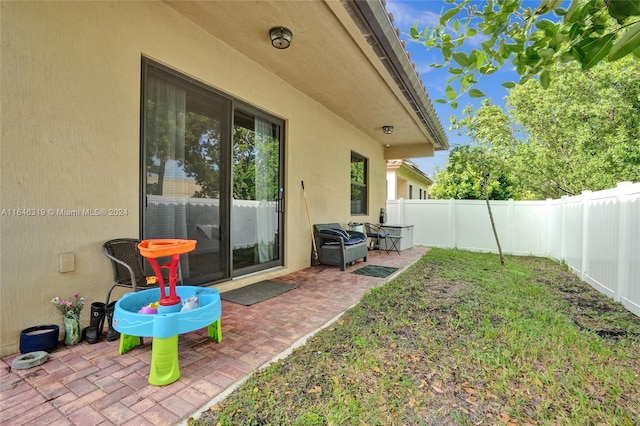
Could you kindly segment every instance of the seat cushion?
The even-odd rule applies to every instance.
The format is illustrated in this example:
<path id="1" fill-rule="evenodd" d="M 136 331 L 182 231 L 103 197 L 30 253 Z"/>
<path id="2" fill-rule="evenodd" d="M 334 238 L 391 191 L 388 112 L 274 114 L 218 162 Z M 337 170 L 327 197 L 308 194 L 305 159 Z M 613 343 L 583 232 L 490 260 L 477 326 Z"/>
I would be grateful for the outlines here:
<path id="1" fill-rule="evenodd" d="M 330 229 L 325 229 L 321 231 L 321 232 L 325 234 L 334 235 L 342 238 L 345 242 L 349 240 L 350 236 L 347 232 L 341 229 L 337 228 L 332 228 Z"/>
<path id="2" fill-rule="evenodd" d="M 322 233 L 337 236 L 341 238 L 344 245 L 352 245 L 364 242 L 366 240 L 359 236 L 354 235 L 350 235 L 349 233 L 344 230 L 337 228 L 333 228 L 327 229 L 322 230 Z M 323 245 L 340 245 L 340 241 L 326 241 Z"/>

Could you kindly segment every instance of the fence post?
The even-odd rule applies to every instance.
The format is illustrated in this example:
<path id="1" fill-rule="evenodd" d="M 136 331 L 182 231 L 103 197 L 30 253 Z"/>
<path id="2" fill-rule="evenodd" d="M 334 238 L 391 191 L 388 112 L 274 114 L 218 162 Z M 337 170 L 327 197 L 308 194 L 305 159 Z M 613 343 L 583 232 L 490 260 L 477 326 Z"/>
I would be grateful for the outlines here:
<path id="1" fill-rule="evenodd" d="M 449 230 L 449 248 L 456 248 L 457 244 L 456 243 L 456 225 L 455 227 L 456 219 L 456 204 L 454 198 L 450 198 L 449 203 L 449 221 L 450 225 Z"/>
<path id="2" fill-rule="evenodd" d="M 620 182 L 616 186 L 618 206 L 618 224 L 618 269 L 617 273 L 618 281 L 616 288 L 616 292 L 613 299 L 619 302 L 627 295 L 629 281 L 630 249 L 630 225 L 629 202 L 627 198 L 627 194 L 632 187 L 632 182 Z"/>
<path id="3" fill-rule="evenodd" d="M 566 263 L 566 206 L 568 198 L 567 194 L 566 195 L 561 196 L 561 230 L 560 253 L 560 260 Z"/>
<path id="4" fill-rule="evenodd" d="M 586 281 L 587 272 L 588 266 L 588 258 L 589 254 L 588 245 L 588 224 L 590 205 L 589 200 L 591 199 L 592 191 L 588 190 L 584 190 L 581 195 L 582 211 L 582 250 L 581 259 L 580 276 L 583 281 Z"/>
<path id="5" fill-rule="evenodd" d="M 544 230 L 546 231 L 545 236 L 546 239 L 545 244 L 545 258 L 551 258 L 550 253 L 550 245 L 552 233 L 550 227 L 551 220 L 550 219 L 550 212 L 552 208 L 551 205 L 552 201 L 551 197 L 546 199 L 545 215 L 543 220 L 544 222 Z"/>
<path id="6" fill-rule="evenodd" d="M 507 218 L 506 223 L 504 240 L 505 240 L 505 246 L 504 251 L 507 253 L 511 253 L 513 254 L 516 250 L 514 242 L 515 238 L 515 232 L 512 231 L 515 229 L 514 216 L 516 215 L 514 214 L 515 206 L 514 199 L 508 199 Z"/>

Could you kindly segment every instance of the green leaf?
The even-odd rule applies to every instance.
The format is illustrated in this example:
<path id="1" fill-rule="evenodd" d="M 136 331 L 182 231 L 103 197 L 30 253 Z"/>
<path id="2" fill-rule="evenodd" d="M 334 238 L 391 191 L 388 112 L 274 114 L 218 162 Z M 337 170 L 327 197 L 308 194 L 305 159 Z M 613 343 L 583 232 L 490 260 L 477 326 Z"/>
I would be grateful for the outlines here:
<path id="1" fill-rule="evenodd" d="M 608 55 L 613 45 L 614 34 L 611 33 L 599 38 L 583 40 L 587 43 L 580 42 L 576 46 L 584 55 L 578 58 L 582 65 L 582 70 L 588 70 L 597 64 Z"/>
<path id="2" fill-rule="evenodd" d="M 632 52 L 640 46 L 640 22 L 637 22 L 629 28 L 627 30 L 623 35 L 612 47 L 608 57 L 609 61 L 614 61 L 623 57 Z"/>
<path id="3" fill-rule="evenodd" d="M 546 48 L 544 49 L 540 49 L 538 52 L 539 56 L 545 59 L 546 60 L 550 60 L 553 56 L 555 52 L 555 50 L 551 48 Z"/>
<path id="4" fill-rule="evenodd" d="M 453 30 L 456 32 L 458 32 L 460 23 L 459 24 L 459 20 L 455 20 L 453 24 Z"/>
<path id="5" fill-rule="evenodd" d="M 448 103 L 447 100 L 441 99 L 435 99 L 434 102 L 442 104 L 446 104 Z"/>
<path id="6" fill-rule="evenodd" d="M 572 18 L 574 14 L 578 8 L 581 2 L 580 0 L 572 0 L 569 8 L 568 9 L 564 19 L 565 19 L 566 22 L 573 22 Z"/>
<path id="7" fill-rule="evenodd" d="M 490 53 L 493 51 L 493 47 L 495 43 L 489 40 L 490 41 L 485 41 L 481 43 L 481 45 L 484 51 Z"/>
<path id="8" fill-rule="evenodd" d="M 474 28 L 470 28 L 467 30 L 466 37 L 472 37 L 476 35 L 477 34 L 477 30 Z"/>
<path id="9" fill-rule="evenodd" d="M 543 19 L 535 23 L 535 26 L 540 29 L 543 30 L 550 28 L 555 27 L 555 24 L 551 21 L 547 19 Z"/>
<path id="10" fill-rule="evenodd" d="M 547 70 L 545 70 L 541 73 L 540 78 L 540 82 L 543 88 L 546 89 L 549 87 L 551 79 L 550 72 Z"/>
<path id="11" fill-rule="evenodd" d="M 640 15 L 640 0 L 612 0 L 605 2 L 607 6 L 610 15 L 616 19 L 620 22 L 624 20 L 629 16 Z"/>
<path id="12" fill-rule="evenodd" d="M 450 67 L 448 70 L 449 73 L 452 74 L 458 75 L 463 73 L 463 70 L 459 68 L 456 68 Z"/>
<path id="13" fill-rule="evenodd" d="M 481 98 L 486 96 L 481 90 L 477 89 L 473 88 L 475 89 L 471 89 L 468 93 L 471 98 Z"/>
<path id="14" fill-rule="evenodd" d="M 454 109 L 457 109 L 458 107 L 458 102 L 451 102 L 450 106 Z"/>
<path id="15" fill-rule="evenodd" d="M 439 21 L 441 25 L 445 25 L 448 21 L 460 11 L 460 9 L 456 8 L 452 8 L 447 11 L 441 16 Z"/>
<path id="16" fill-rule="evenodd" d="M 466 53 L 462 52 L 457 52 L 452 54 L 452 58 L 456 63 L 462 67 L 467 67 L 471 64 L 469 58 Z"/>
<path id="17" fill-rule="evenodd" d="M 575 40 L 582 34 L 582 30 L 581 26 L 577 23 L 574 23 L 571 27 L 569 31 L 569 37 L 571 40 Z"/>
<path id="18" fill-rule="evenodd" d="M 416 25 L 415 25 L 410 28 L 410 35 L 414 40 L 418 40 L 420 36 L 419 32 L 416 27 Z"/>
<path id="19" fill-rule="evenodd" d="M 563 63 L 571 62 L 572 61 L 577 60 L 577 59 L 574 53 L 576 53 L 573 51 L 569 51 L 562 53 L 562 55 L 560 57 L 560 62 Z"/>
<path id="20" fill-rule="evenodd" d="M 454 89 L 449 85 L 447 86 L 446 87 L 445 92 L 447 99 L 452 100 L 456 98 L 457 96 L 457 95 Z"/>
<path id="21" fill-rule="evenodd" d="M 492 33 L 493 31 L 494 26 L 490 24 L 485 22 L 482 22 L 478 24 L 478 28 L 482 31 L 483 34 L 488 35 Z M 487 18 L 485 17 L 485 19 L 489 19 Z"/>
<path id="22" fill-rule="evenodd" d="M 475 64 L 477 68 L 479 68 L 484 64 L 486 57 L 486 53 L 483 51 L 475 51 L 474 49 L 475 60 Z"/>
<path id="23" fill-rule="evenodd" d="M 514 82 L 509 81 L 509 82 L 502 83 L 502 86 L 506 88 L 512 88 L 516 87 L 516 83 Z"/>
<path id="24" fill-rule="evenodd" d="M 494 73 L 499 69 L 489 64 L 486 64 L 479 68 L 480 73 L 484 75 L 489 75 Z"/>

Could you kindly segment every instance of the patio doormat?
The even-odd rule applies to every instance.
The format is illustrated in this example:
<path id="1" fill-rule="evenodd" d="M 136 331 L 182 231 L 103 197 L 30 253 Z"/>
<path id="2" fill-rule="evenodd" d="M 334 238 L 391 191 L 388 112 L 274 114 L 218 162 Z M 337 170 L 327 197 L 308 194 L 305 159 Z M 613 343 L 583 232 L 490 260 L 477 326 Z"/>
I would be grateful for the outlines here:
<path id="1" fill-rule="evenodd" d="M 296 288 L 296 285 L 269 280 L 265 280 L 260 282 L 237 289 L 224 292 L 220 294 L 221 299 L 243 305 L 248 306 L 270 299 Z"/>
<path id="2" fill-rule="evenodd" d="M 368 265 L 353 271 L 352 273 L 362 275 L 374 277 L 378 277 L 383 278 L 388 276 L 395 272 L 399 268 L 374 265 Z"/>

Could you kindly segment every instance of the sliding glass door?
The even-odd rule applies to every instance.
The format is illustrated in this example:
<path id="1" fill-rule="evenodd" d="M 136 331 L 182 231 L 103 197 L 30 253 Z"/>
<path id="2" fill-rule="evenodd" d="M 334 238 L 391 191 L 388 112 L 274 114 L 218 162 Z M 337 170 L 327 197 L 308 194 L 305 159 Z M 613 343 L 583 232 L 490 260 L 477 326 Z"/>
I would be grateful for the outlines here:
<path id="1" fill-rule="evenodd" d="M 281 226 L 283 220 L 281 178 L 282 122 L 252 108 L 234 104 L 234 100 L 202 84 L 149 61 L 143 61 L 142 150 L 143 171 L 142 180 L 142 238 L 176 238 L 197 240 L 196 250 L 181 257 L 180 270 L 183 283 L 192 285 L 205 284 L 282 264 Z"/>

